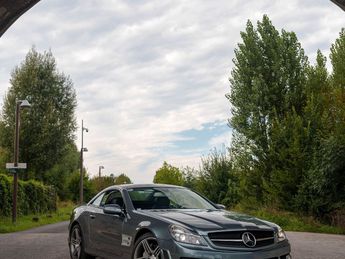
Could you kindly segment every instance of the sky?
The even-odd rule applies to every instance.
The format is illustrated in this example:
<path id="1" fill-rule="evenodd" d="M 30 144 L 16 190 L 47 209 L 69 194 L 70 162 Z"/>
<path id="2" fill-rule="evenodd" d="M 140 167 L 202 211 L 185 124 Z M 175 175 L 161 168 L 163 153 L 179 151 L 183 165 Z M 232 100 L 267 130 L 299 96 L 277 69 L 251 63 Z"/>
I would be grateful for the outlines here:
<path id="1" fill-rule="evenodd" d="M 0 40 L 0 106 L 9 87 L 10 74 L 14 67 L 20 64 L 31 47 L 35 46 L 38 51 L 51 50 L 57 61 L 58 69 L 71 77 L 77 94 L 78 106 L 76 112 L 79 127 L 76 133 L 76 143 L 80 149 L 81 119 L 90 132 L 84 134 L 84 145 L 88 150 L 84 155 L 84 164 L 91 176 L 97 175 L 99 166 L 104 166 L 103 175 L 125 173 L 136 183 L 151 183 L 156 170 L 166 161 L 177 167 L 189 166 L 198 168 L 201 157 L 206 155 L 214 148 L 223 149 L 231 143 L 231 129 L 227 124 L 231 108 L 225 94 L 230 92 L 229 76 L 233 65 L 234 50 L 241 40 L 239 32 L 244 30 L 248 19 L 255 23 L 266 13 L 278 30 L 295 31 L 311 63 L 314 63 L 318 48 L 328 57 L 330 45 L 334 42 L 345 23 L 345 12 L 328 0 L 293 0 L 287 1 L 273 0 L 220 0 L 216 1 L 204 0 L 75 0 L 42 0 L 16 21 Z"/>

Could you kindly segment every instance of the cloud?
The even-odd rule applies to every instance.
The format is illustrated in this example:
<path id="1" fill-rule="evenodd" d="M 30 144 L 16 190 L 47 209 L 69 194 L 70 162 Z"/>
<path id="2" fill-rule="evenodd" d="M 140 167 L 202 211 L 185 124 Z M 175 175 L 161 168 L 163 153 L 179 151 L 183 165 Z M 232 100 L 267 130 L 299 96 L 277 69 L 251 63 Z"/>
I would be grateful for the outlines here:
<path id="1" fill-rule="evenodd" d="M 39 51 L 51 49 L 58 63 L 58 68 L 71 76 L 77 92 L 78 104 L 77 115 L 79 123 L 84 119 L 84 123 L 91 130 L 85 136 L 85 144 L 89 150 L 85 155 L 85 163 L 91 174 L 96 175 L 100 164 L 105 166 L 104 174 L 125 172 L 136 182 L 150 182 L 156 169 L 166 160 L 177 166 L 198 164 L 202 155 L 213 147 L 229 141 L 231 132 L 229 128 L 222 130 L 230 113 L 230 106 L 224 95 L 230 91 L 228 79 L 232 66 L 233 51 L 240 39 L 240 31 L 244 29 L 248 18 L 255 22 L 267 13 L 278 29 L 284 28 L 295 31 L 308 55 L 313 59 L 318 48 L 328 54 L 328 48 L 338 35 L 345 18 L 344 13 L 329 1 L 267 1 L 229 1 L 163 0 L 141 1 L 107 0 L 70 1 L 52 0 L 41 1 L 32 9 L 21 17 L 0 40 L 1 75 L 0 80 L 0 98 L 4 96 L 13 67 L 20 63 L 31 46 L 35 45 Z M 185 137 L 185 131 L 193 134 Z M 206 132 L 205 137 L 199 137 Z"/>
<path id="2" fill-rule="evenodd" d="M 208 145 L 218 148 L 223 146 L 228 147 L 230 146 L 232 138 L 232 134 L 231 131 L 226 132 L 222 133 L 224 134 L 218 135 L 210 139 L 208 143 L 210 144 Z"/>

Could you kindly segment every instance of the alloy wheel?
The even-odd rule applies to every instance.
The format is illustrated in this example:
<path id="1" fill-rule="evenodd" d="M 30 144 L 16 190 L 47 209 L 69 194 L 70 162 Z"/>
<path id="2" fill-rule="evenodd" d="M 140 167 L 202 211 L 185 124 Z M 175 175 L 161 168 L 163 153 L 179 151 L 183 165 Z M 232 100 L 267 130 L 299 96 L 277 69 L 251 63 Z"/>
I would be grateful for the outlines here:
<path id="1" fill-rule="evenodd" d="M 81 254 L 81 248 L 82 242 L 81 235 L 79 227 L 75 227 L 72 232 L 71 234 L 70 243 L 70 247 L 71 257 L 74 259 L 79 259 Z"/>
<path id="2" fill-rule="evenodd" d="M 162 259 L 162 250 L 159 246 L 156 238 L 154 237 L 148 237 L 144 239 L 136 246 L 134 254 L 134 259 Z"/>

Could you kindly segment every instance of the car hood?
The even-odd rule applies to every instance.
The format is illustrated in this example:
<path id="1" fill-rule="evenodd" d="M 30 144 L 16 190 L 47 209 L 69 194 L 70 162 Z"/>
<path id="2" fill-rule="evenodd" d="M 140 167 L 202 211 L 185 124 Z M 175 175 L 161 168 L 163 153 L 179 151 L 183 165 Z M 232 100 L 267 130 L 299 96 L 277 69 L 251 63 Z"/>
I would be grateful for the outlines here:
<path id="1" fill-rule="evenodd" d="M 272 229 L 276 226 L 272 223 L 262 220 L 243 214 L 228 211 L 220 210 L 146 210 L 144 214 L 162 218 L 171 222 L 183 225 L 200 233 L 205 232 L 221 230 L 227 229 L 231 230 L 236 229 L 246 229 L 250 230 L 259 229 Z"/>

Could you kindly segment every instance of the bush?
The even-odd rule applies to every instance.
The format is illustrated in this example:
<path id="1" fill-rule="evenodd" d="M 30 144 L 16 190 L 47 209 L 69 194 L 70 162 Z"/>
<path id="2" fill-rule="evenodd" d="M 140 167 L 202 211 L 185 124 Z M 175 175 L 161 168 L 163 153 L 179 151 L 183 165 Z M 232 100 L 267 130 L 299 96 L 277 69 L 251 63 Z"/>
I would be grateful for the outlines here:
<path id="1" fill-rule="evenodd" d="M 17 199 L 18 209 L 18 215 L 24 215 L 31 214 L 48 212 L 56 210 L 57 195 L 55 190 L 53 187 L 44 185 L 42 183 L 32 180 L 28 181 L 18 181 L 18 195 Z M 13 181 L 12 177 L 0 174 L 0 216 L 10 216 L 12 209 L 12 201 Z"/>
<path id="2" fill-rule="evenodd" d="M 238 179 L 234 172 L 230 155 L 224 150 L 220 150 L 214 149 L 210 154 L 202 158 L 202 162 L 201 166 L 199 170 L 199 176 L 196 190 L 207 197 L 215 203 L 222 204 L 229 208 L 233 207 L 237 203 L 239 198 L 238 189 Z"/>
<path id="3" fill-rule="evenodd" d="M 114 177 L 110 176 L 102 176 L 100 177 L 95 177 L 90 180 L 91 184 L 93 187 L 96 193 L 97 193 L 110 186 L 114 185 Z"/>
<path id="4" fill-rule="evenodd" d="M 12 180 L 10 180 L 10 177 L 8 177 L 5 175 L 0 174 L 0 215 L 6 216 L 11 214 L 12 202 L 12 189 L 11 191 Z"/>

